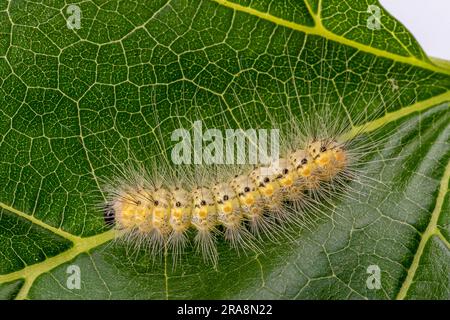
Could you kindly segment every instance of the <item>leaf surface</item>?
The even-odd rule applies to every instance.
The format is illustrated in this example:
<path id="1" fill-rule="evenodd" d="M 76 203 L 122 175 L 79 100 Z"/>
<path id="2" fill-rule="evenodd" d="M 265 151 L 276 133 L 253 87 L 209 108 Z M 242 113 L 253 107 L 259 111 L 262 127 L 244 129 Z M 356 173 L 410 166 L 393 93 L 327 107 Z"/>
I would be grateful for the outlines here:
<path id="1" fill-rule="evenodd" d="M 430 61 L 410 33 L 375 1 L 310 0 L 300 1 L 229 1 L 223 0 L 209 1 L 82 1 L 77 4 L 81 10 L 81 29 L 67 29 L 66 20 L 70 15 L 64 2 L 4 1 L 0 2 L 0 176 L 3 186 L 0 190 L 0 297 L 22 299 L 64 298 L 71 299 L 159 299 L 194 298 L 247 299 L 448 298 L 450 291 L 448 277 L 449 260 L 450 96 L 450 69 L 447 63 Z M 134 155 L 145 164 L 170 150 L 170 133 L 181 126 L 190 129 L 195 119 L 202 119 L 206 126 L 222 128 L 269 128 L 272 124 L 266 113 L 285 119 L 287 105 L 294 112 L 307 112 L 318 102 L 343 107 L 352 121 L 360 118 L 363 110 L 379 114 L 378 119 L 363 118 L 361 122 L 383 139 L 377 146 L 377 154 L 362 169 L 375 185 L 353 185 L 356 197 L 336 202 L 329 212 L 330 218 L 321 219 L 312 230 L 299 229 L 293 241 L 265 244 L 261 255 L 239 256 L 219 242 L 220 260 L 217 271 L 205 265 L 197 255 L 187 251 L 183 266 L 172 271 L 170 256 L 153 263 L 144 252 L 132 254 L 124 247 L 111 244 L 113 233 L 105 228 L 99 204 L 103 198 L 99 180 L 117 173 L 117 166 Z M 67 268 L 72 265 L 80 266 L 81 289 L 67 289 Z M 367 286 L 368 266 L 378 266 L 381 272 L 381 288 L 372 290 Z M 381 29 L 368 29 L 369 5 L 377 5 L 381 14 Z"/>

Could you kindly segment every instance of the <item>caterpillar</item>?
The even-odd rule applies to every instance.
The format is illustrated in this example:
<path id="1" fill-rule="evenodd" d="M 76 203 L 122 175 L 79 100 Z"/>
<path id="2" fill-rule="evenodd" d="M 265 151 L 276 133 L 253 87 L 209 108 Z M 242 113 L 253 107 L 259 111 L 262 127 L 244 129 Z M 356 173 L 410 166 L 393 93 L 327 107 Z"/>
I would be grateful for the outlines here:
<path id="1" fill-rule="evenodd" d="M 223 237 L 235 248 L 248 245 L 248 241 L 253 241 L 263 233 L 267 235 L 274 231 L 273 225 L 291 220 L 292 213 L 285 206 L 285 202 L 292 202 L 296 208 L 303 202 L 307 192 L 324 188 L 321 184 L 330 183 L 345 176 L 351 156 L 343 143 L 332 139 L 314 139 L 302 149 L 294 150 L 284 158 L 280 158 L 277 165 L 272 165 L 267 168 L 257 167 L 249 173 L 237 174 L 230 180 L 192 188 L 184 186 L 180 182 L 174 187 L 142 180 L 135 185 L 124 186 L 113 193 L 105 210 L 105 221 L 110 223 L 114 220 L 118 228 L 139 238 L 148 237 L 150 246 L 156 251 L 161 250 L 166 244 L 169 248 L 176 249 L 185 244 L 188 228 L 194 228 L 197 232 L 195 240 L 204 257 L 216 263 L 217 255 L 214 246 L 213 234 L 219 225 L 223 227 Z"/>
<path id="2" fill-rule="evenodd" d="M 220 225 L 223 229 L 223 236 L 234 248 L 251 247 L 250 243 L 260 238 L 262 233 L 270 237 L 270 233 L 276 230 L 275 225 L 294 221 L 294 211 L 290 211 L 286 204 L 290 203 L 295 207 L 299 207 L 305 200 L 307 192 L 324 188 L 321 184 L 329 183 L 345 177 L 351 156 L 346 148 L 344 143 L 329 139 L 318 139 L 312 141 L 303 148 L 294 150 L 283 158 L 278 159 L 278 164 L 269 166 L 265 171 L 263 167 L 257 167 L 249 173 L 235 174 L 232 179 L 203 186 L 190 187 L 179 182 L 172 186 L 162 184 L 155 184 L 151 181 L 142 180 L 134 185 L 122 186 L 113 193 L 105 209 L 105 220 L 110 224 L 114 220 L 118 229 L 123 230 L 134 238 L 146 238 L 155 253 L 167 246 L 176 251 L 182 248 L 187 240 L 186 234 L 190 228 L 196 229 L 195 243 L 206 259 L 217 264 L 217 254 L 214 243 L 214 235 Z"/>
<path id="3" fill-rule="evenodd" d="M 280 234 L 289 235 L 292 226 L 311 228 L 312 215 L 320 215 L 322 208 L 340 196 L 350 196 L 349 185 L 365 175 L 357 170 L 363 158 L 374 152 L 383 139 L 389 136 L 389 132 L 380 137 L 367 136 L 364 125 L 358 126 L 359 121 L 377 117 L 393 101 L 383 100 L 383 108 L 378 108 L 368 117 L 369 108 L 373 107 L 373 100 L 383 94 L 385 89 L 390 90 L 391 79 L 387 80 L 374 95 L 357 118 L 351 121 L 347 114 L 352 107 L 347 105 L 344 113 L 341 103 L 330 104 L 328 96 L 321 91 L 320 101 L 309 104 L 307 112 L 300 108 L 297 113 L 288 103 L 279 103 L 285 115 L 285 121 L 280 121 L 276 114 L 267 108 L 254 83 L 244 76 L 254 99 L 264 109 L 272 127 L 281 129 L 280 154 L 266 163 L 248 164 L 201 164 L 175 165 L 165 158 L 158 158 L 148 169 L 145 165 L 132 163 L 121 167 L 114 165 L 119 170 L 114 177 L 105 179 L 103 184 L 107 202 L 101 204 L 106 225 L 114 225 L 120 239 L 135 246 L 139 250 L 145 247 L 154 257 L 168 252 L 173 253 L 175 263 L 186 247 L 193 244 L 206 263 L 217 266 L 219 257 L 216 241 L 225 241 L 238 252 L 259 252 L 259 244 L 264 241 L 275 241 Z M 245 112 L 245 102 L 241 101 L 235 89 L 233 93 L 235 103 Z M 260 147 L 253 137 L 245 136 L 258 153 Z M 398 92 L 389 98 L 396 99 L 402 92 Z M 364 89 L 368 82 L 362 82 L 360 89 Z"/>

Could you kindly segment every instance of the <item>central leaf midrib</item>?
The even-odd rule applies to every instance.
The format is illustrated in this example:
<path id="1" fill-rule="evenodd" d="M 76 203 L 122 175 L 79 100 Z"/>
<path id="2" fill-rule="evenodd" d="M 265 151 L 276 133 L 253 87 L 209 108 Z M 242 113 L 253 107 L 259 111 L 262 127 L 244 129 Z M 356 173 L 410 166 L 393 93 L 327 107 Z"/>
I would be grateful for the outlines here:
<path id="1" fill-rule="evenodd" d="M 410 287 L 412 283 L 416 272 L 419 265 L 420 261 L 422 255 L 426 244 L 431 237 L 438 234 L 437 222 L 440 215 L 442 211 L 442 207 L 448 190 L 448 186 L 450 181 L 450 161 L 449 161 L 443 174 L 440 185 L 438 195 L 436 199 L 435 206 L 426 229 L 422 236 L 414 256 L 413 260 L 409 269 L 406 277 L 397 295 L 397 299 L 401 300 L 405 298 Z"/>

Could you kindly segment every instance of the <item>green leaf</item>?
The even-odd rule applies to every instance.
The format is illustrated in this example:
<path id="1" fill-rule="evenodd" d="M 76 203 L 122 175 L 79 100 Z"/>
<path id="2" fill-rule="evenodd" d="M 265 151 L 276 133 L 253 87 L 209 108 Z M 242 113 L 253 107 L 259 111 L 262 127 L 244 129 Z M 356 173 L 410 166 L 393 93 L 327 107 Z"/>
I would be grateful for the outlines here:
<path id="1" fill-rule="evenodd" d="M 0 190 L 0 298 L 33 299 L 51 298 L 84 299 L 102 298 L 141 299 L 209 298 L 340 299 L 449 298 L 450 231 L 449 227 L 450 131 L 450 64 L 428 58 L 409 32 L 374 0 L 236 1 L 227 0 L 183 1 L 80 1 L 81 29 L 67 29 L 67 6 L 65 1 L 38 2 L 0 0 L 0 176 L 3 186 Z M 380 115 L 377 119 L 363 118 L 366 130 L 375 132 L 371 139 L 386 137 L 377 146 L 377 153 L 362 169 L 374 185 L 354 183 L 355 197 L 338 201 L 313 228 L 297 230 L 294 240 L 264 244 L 263 254 L 238 255 L 223 242 L 219 243 L 220 260 L 217 270 L 205 265 L 197 255 L 187 251 L 183 265 L 173 270 L 170 255 L 153 263 L 145 252 L 131 253 L 124 246 L 112 244 L 113 232 L 105 228 L 99 204 L 103 198 L 98 181 L 117 172 L 116 166 L 134 155 L 146 165 L 171 147 L 170 132 L 179 127 L 191 128 L 194 119 L 201 118 L 207 127 L 270 127 L 266 111 L 280 119 L 287 118 L 286 108 L 307 112 L 313 103 L 323 103 L 324 96 L 331 106 L 342 106 L 353 121 L 367 108 Z M 77 265 L 81 273 L 81 289 L 67 289 L 68 266 Z M 368 29 L 369 4 L 380 7 L 381 29 Z M 378 266 L 381 273 L 381 288 L 368 289 L 369 266 Z"/>
<path id="2" fill-rule="evenodd" d="M 412 299 L 436 299 L 449 300 L 449 292 L 448 288 L 450 269 L 450 259 L 448 253 L 448 241 L 440 238 L 434 234 L 427 243 L 421 258 L 413 280 L 405 298 Z"/>

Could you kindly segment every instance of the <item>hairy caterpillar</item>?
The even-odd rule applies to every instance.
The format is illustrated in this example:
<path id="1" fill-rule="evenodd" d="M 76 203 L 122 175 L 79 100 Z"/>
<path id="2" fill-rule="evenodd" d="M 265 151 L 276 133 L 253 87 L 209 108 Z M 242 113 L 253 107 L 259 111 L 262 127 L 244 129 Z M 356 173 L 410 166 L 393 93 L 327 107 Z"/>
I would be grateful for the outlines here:
<path id="1" fill-rule="evenodd" d="M 364 125 L 357 127 L 360 122 L 375 118 L 397 98 L 400 92 L 394 94 L 380 103 L 380 96 L 390 89 L 391 79 L 380 85 L 358 117 L 350 121 L 348 116 L 354 105 L 343 106 L 341 102 L 330 103 L 326 88 L 320 86 L 319 101 L 313 100 L 305 111 L 300 108 L 296 113 L 289 103 L 279 102 L 285 116 L 283 120 L 267 107 L 254 82 L 244 75 L 243 79 L 255 103 L 263 107 L 272 127 L 281 129 L 280 155 L 265 164 L 205 164 L 173 165 L 173 161 L 163 157 L 156 159 L 150 167 L 134 163 L 114 166 L 117 170 L 115 177 L 105 179 L 104 188 L 108 199 L 104 205 L 105 221 L 109 224 L 114 224 L 120 238 L 138 248 L 146 248 L 155 256 L 167 252 L 173 253 L 175 262 L 187 245 L 194 245 L 208 263 L 218 264 L 217 241 L 225 241 L 239 252 L 258 251 L 260 241 L 275 241 L 279 234 L 289 235 L 291 226 L 311 227 L 311 215 L 320 215 L 322 206 L 326 205 L 338 196 L 348 196 L 349 182 L 356 181 L 365 174 L 358 171 L 361 159 L 370 155 L 388 134 L 374 140 L 358 134 L 365 131 Z M 242 101 L 237 92 L 240 88 L 232 88 L 235 103 L 246 113 L 246 102 Z M 251 144 L 259 145 L 252 137 L 246 136 Z M 192 116 L 192 120 L 202 119 L 200 114 Z M 364 82 L 359 87 L 362 91 L 368 83 Z M 377 104 L 374 112 L 369 110 Z"/>

